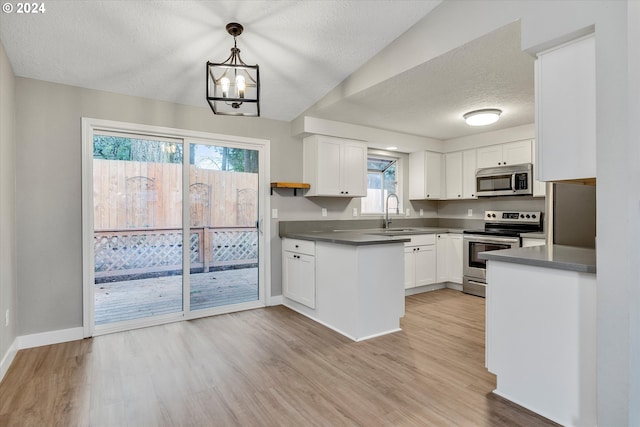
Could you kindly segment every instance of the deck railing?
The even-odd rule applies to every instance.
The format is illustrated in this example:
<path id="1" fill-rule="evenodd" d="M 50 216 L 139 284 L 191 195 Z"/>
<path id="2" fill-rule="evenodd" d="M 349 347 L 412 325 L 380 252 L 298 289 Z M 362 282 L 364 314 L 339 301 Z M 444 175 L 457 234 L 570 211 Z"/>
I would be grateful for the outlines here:
<path id="1" fill-rule="evenodd" d="M 178 271 L 182 269 L 182 228 L 140 228 L 121 230 L 95 230 L 94 238 L 95 279 L 103 279 L 116 276 L 123 276 Z M 189 250 L 190 268 L 207 272 L 216 268 L 238 265 L 252 265 L 257 263 L 258 255 L 258 242 L 257 229 L 253 227 L 191 227 L 189 239 Z"/>

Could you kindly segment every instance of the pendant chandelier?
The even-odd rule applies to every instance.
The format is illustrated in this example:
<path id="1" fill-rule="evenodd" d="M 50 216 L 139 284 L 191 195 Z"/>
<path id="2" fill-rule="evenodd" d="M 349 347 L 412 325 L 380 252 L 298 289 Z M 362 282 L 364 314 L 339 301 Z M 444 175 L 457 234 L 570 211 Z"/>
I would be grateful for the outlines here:
<path id="1" fill-rule="evenodd" d="M 258 65 L 248 65 L 243 62 L 240 56 L 240 49 L 237 48 L 236 39 L 243 31 L 243 26 L 237 23 L 230 23 L 225 26 L 227 31 L 234 39 L 234 45 L 231 49 L 231 55 L 222 63 L 207 62 L 207 77 L 206 90 L 207 100 L 214 114 L 221 115 L 249 116 L 260 117 L 259 96 L 260 92 L 259 71 Z"/>

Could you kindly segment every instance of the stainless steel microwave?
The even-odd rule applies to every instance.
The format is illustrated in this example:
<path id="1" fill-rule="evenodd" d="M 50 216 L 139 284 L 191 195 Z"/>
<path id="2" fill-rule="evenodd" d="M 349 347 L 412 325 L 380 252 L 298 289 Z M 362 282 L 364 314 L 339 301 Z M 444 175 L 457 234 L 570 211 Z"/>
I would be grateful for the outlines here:
<path id="1" fill-rule="evenodd" d="M 533 180 L 532 167 L 530 163 L 516 165 L 495 167 L 478 169 L 476 172 L 476 195 L 480 197 L 483 196 L 500 196 L 523 195 L 532 195 Z"/>

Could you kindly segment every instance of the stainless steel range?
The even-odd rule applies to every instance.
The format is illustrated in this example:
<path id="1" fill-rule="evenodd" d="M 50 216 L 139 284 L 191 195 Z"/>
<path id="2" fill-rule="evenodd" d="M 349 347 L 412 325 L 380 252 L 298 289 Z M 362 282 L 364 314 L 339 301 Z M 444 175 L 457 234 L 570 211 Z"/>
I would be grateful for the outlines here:
<path id="1" fill-rule="evenodd" d="M 486 261 L 478 257 L 479 253 L 489 251 L 521 247 L 521 233 L 542 231 L 542 212 L 498 211 L 485 211 L 485 226 L 484 230 L 465 230 L 463 237 L 463 263 L 463 292 L 474 295 L 484 297 L 486 288 Z"/>

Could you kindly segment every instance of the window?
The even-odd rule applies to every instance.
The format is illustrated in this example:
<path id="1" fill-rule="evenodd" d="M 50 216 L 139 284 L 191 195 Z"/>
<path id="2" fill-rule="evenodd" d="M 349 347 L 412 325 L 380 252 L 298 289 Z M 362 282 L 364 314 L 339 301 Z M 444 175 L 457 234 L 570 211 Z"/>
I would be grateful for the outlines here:
<path id="1" fill-rule="evenodd" d="M 389 194 L 394 193 L 401 197 L 398 193 L 399 183 L 399 159 L 394 157 L 370 153 L 367 162 L 367 196 L 361 199 L 361 212 L 364 214 L 381 214 L 385 212 L 385 205 L 386 199 Z M 395 198 L 389 199 L 389 211 L 392 213 L 398 213 L 402 208 L 397 203 Z"/>

